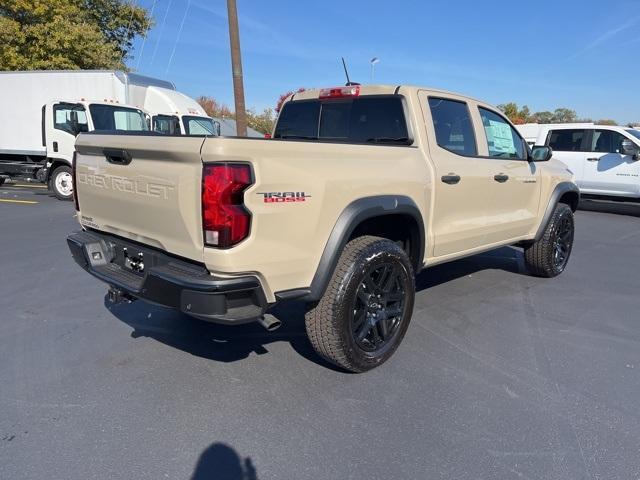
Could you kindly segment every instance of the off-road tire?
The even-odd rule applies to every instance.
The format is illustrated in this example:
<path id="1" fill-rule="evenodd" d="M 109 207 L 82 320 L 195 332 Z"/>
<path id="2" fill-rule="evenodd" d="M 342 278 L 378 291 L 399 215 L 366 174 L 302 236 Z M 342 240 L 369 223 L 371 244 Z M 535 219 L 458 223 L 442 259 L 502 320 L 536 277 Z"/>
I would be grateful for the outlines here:
<path id="1" fill-rule="evenodd" d="M 57 199 L 61 200 L 68 201 L 72 200 L 73 196 L 73 191 L 72 187 L 69 191 L 60 190 L 57 186 L 56 180 L 59 175 L 66 175 L 70 180 L 72 176 L 71 167 L 64 165 L 56 168 L 52 173 L 49 182 L 49 189 L 53 192 Z"/>
<path id="2" fill-rule="evenodd" d="M 415 279 L 411 262 L 406 252 L 397 244 L 387 239 L 371 236 L 362 236 L 352 240 L 344 247 L 326 291 L 320 301 L 308 309 L 305 318 L 306 330 L 311 343 L 318 354 L 328 361 L 348 371 L 359 373 L 369 370 L 385 362 L 395 351 L 405 335 L 412 315 L 415 293 Z M 366 351 L 358 344 L 367 340 L 357 340 L 354 326 L 358 320 L 355 316 L 357 307 L 358 317 L 370 319 L 370 309 L 382 308 L 381 304 L 372 307 L 370 302 L 366 308 L 359 295 L 364 295 L 375 300 L 375 296 L 366 293 L 372 275 L 390 270 L 389 279 L 394 276 L 394 297 L 402 297 L 401 301 L 395 301 L 394 311 L 403 312 L 392 317 L 382 314 L 385 320 L 378 326 L 368 326 L 370 334 L 382 339 L 387 333 L 390 337 L 375 351 Z M 386 304 L 384 299 L 376 301 Z M 388 331 L 384 328 L 391 325 Z M 381 279 L 380 283 L 388 283 Z M 365 325 L 366 320 L 359 325 Z"/>
<path id="3" fill-rule="evenodd" d="M 562 273 L 565 269 L 567 264 L 573 247 L 574 227 L 574 218 L 572 209 L 565 203 L 557 204 L 549 222 L 546 227 L 542 238 L 524 249 L 524 253 L 525 263 L 530 273 L 536 276 L 548 278 L 554 277 Z M 569 226 L 570 230 L 567 234 L 568 244 L 566 248 L 565 258 L 559 263 L 557 259 L 557 243 L 562 233 L 563 226 L 565 227 Z"/>

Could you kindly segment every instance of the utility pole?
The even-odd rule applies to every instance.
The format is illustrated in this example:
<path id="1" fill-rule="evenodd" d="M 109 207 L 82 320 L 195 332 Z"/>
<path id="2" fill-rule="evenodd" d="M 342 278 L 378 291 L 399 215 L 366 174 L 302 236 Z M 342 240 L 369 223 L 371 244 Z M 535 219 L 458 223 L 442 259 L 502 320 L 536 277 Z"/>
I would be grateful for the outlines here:
<path id="1" fill-rule="evenodd" d="M 237 135 L 243 137 L 247 137 L 247 120 L 245 106 L 242 67 L 240 45 L 236 0 L 227 0 L 229 28 L 233 82 L 235 107 Z"/>

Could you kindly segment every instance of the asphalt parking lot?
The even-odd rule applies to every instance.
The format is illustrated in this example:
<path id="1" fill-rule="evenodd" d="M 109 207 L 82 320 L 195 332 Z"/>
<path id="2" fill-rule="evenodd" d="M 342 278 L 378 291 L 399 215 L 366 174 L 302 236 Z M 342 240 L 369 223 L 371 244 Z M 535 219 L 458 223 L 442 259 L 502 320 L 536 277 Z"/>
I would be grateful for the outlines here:
<path id="1" fill-rule="evenodd" d="M 305 337 L 301 305 L 291 304 L 274 312 L 286 325 L 272 334 L 255 325 L 232 328 L 206 324 L 143 302 L 112 307 L 105 303 L 106 287 L 74 265 L 65 245 L 65 234 L 77 228 L 72 204 L 57 201 L 40 187 L 0 186 L 0 478 L 7 479 L 465 479 L 640 479 L 640 254 L 640 205 L 585 203 L 578 213 L 575 249 L 566 273 L 548 281 L 525 275 L 520 251 L 508 247 L 421 273 L 414 317 L 406 338 L 396 355 L 385 366 L 363 375 L 346 374 L 328 367 L 314 354 Z"/>

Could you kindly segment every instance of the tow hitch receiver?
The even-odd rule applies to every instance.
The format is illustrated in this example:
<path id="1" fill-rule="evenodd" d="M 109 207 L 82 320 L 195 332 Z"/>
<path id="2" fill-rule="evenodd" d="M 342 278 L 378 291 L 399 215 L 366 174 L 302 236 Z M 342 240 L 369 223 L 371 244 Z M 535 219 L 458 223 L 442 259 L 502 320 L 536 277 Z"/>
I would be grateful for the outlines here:
<path id="1" fill-rule="evenodd" d="M 137 299 L 131 295 L 121 290 L 116 288 L 110 287 L 108 291 L 108 299 L 110 303 L 115 305 L 122 303 L 131 303 Z"/>

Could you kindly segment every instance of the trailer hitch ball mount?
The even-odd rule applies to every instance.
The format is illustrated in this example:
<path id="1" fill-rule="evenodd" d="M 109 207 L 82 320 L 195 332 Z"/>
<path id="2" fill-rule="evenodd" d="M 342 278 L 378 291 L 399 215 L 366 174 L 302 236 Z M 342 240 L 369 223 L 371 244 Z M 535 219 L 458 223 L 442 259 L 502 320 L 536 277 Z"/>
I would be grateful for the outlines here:
<path id="1" fill-rule="evenodd" d="M 133 296 L 126 292 L 114 287 L 110 287 L 108 290 L 107 297 L 109 302 L 114 305 L 124 303 L 128 304 L 133 302 L 137 300 L 137 298 Z"/>

